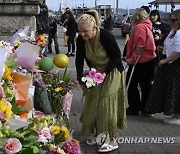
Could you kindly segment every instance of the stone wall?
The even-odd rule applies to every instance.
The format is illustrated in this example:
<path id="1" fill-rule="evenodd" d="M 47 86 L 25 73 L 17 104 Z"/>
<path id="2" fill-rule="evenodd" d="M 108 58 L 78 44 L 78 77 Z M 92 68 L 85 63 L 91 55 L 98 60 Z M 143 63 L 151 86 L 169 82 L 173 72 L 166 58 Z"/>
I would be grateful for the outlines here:
<path id="1" fill-rule="evenodd" d="M 0 0 L 0 40 L 5 40 L 11 37 L 17 29 L 18 29 L 25 26 L 29 26 L 30 28 L 30 30 L 36 30 L 36 20 L 35 15 L 39 14 L 40 8 L 39 9 L 39 4 L 42 3 L 42 0 Z"/>

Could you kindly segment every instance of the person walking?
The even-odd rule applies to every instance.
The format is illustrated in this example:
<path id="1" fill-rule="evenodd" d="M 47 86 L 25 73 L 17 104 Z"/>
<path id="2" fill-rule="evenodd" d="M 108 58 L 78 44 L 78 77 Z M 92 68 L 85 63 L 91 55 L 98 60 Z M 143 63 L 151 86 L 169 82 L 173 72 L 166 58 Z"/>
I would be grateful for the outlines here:
<path id="1" fill-rule="evenodd" d="M 126 113 L 128 115 L 138 115 L 141 110 L 141 113 L 146 114 L 144 110 L 146 103 L 151 87 L 151 81 L 153 80 L 155 67 L 155 56 L 156 58 L 155 49 L 156 49 L 153 36 L 152 33 L 152 24 L 150 20 L 149 21 L 149 16 L 147 12 L 142 8 L 137 8 L 139 9 L 136 9 L 133 15 L 132 24 L 132 32 L 129 40 L 127 46 L 127 52 L 126 61 L 129 66 L 126 78 L 127 92 L 128 98 L 128 103 L 129 107 L 127 108 Z M 141 91 L 141 95 L 140 96 L 140 91 L 138 86 L 140 86 Z M 133 70 L 133 75 L 132 73 Z"/>
<path id="2" fill-rule="evenodd" d="M 125 110 L 124 77 L 123 67 L 121 59 L 121 53 L 115 38 L 112 33 L 103 29 L 97 28 L 100 24 L 99 17 L 97 11 L 93 10 L 89 10 L 79 18 L 77 22 L 79 33 L 77 40 L 77 46 L 76 57 L 75 61 L 77 74 L 77 79 L 79 82 L 81 88 L 85 93 L 85 102 L 83 112 L 80 118 L 82 125 L 81 131 L 83 135 L 90 136 L 93 134 L 96 136 L 102 133 L 108 133 L 110 137 L 110 142 L 99 147 L 98 152 L 109 152 L 114 150 L 118 148 L 118 145 L 113 138 L 117 137 L 117 128 L 123 129 L 125 128 L 126 118 Z M 83 78 L 84 59 L 89 67 L 90 68 L 94 68 L 103 73 L 105 77 L 103 83 L 97 86 L 87 89 L 85 85 L 81 80 L 82 76 Z M 95 138 L 88 137 L 87 144 L 91 145 L 97 142 L 96 141 Z"/>
<path id="3" fill-rule="evenodd" d="M 114 20 L 113 13 L 111 9 L 107 10 L 106 11 L 106 19 L 105 19 L 103 24 L 104 28 L 105 29 L 109 31 L 112 31 L 113 29 Z"/>
<path id="4" fill-rule="evenodd" d="M 77 31 L 77 24 L 73 15 L 71 11 L 70 10 L 67 14 L 67 29 L 66 34 L 68 37 L 67 46 L 68 44 L 68 51 L 66 55 L 69 56 L 75 56 L 75 39 Z"/>
<path id="5" fill-rule="evenodd" d="M 49 20 L 49 29 L 50 27 L 48 42 L 48 50 L 49 52 L 47 53 L 52 53 L 52 41 L 54 41 L 55 49 L 56 54 L 59 54 L 59 52 L 60 54 L 58 41 L 57 36 L 57 22 L 56 22 L 54 17 L 50 17 Z"/>
<path id="6" fill-rule="evenodd" d="M 66 34 L 67 28 L 66 24 L 67 26 L 67 14 L 70 10 L 68 6 L 65 10 L 65 11 L 61 17 L 61 21 L 60 19 L 62 26 L 62 27 L 64 34 L 64 46 L 67 47 L 67 42 L 68 38 Z"/>
<path id="7" fill-rule="evenodd" d="M 164 42 L 163 52 L 166 54 L 167 58 L 160 60 L 159 64 L 159 68 L 157 70 L 152 88 L 150 94 L 148 98 L 147 103 L 145 108 L 146 112 L 157 113 L 162 113 L 167 116 L 171 116 L 171 118 L 165 118 L 164 121 L 165 123 L 172 124 L 180 125 L 180 9 L 177 10 L 171 13 L 170 18 L 170 24 L 172 28 L 172 29 L 166 38 Z"/>

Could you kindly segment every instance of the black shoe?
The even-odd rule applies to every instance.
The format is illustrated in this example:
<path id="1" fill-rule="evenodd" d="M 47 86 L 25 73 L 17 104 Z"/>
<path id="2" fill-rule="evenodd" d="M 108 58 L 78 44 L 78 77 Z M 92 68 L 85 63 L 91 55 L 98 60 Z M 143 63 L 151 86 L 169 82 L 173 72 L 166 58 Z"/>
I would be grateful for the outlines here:
<path id="1" fill-rule="evenodd" d="M 126 111 L 126 115 L 138 115 L 140 113 L 138 112 L 133 112 L 129 110 L 131 109 L 127 108 Z"/>
<path id="2" fill-rule="evenodd" d="M 71 53 L 69 53 L 65 54 L 69 57 L 71 56 Z"/>
<path id="3" fill-rule="evenodd" d="M 71 53 L 71 56 L 74 57 L 75 55 L 75 53 Z"/>
<path id="4" fill-rule="evenodd" d="M 56 51 L 56 54 L 60 54 L 59 50 L 57 53 Z"/>
<path id="5" fill-rule="evenodd" d="M 53 51 L 48 51 L 48 54 L 51 54 L 52 52 Z"/>

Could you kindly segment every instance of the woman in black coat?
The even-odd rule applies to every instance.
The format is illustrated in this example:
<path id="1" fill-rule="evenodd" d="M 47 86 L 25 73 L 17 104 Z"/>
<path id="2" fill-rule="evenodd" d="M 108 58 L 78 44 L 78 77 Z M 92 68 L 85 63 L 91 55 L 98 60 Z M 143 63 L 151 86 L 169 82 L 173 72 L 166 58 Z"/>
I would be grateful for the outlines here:
<path id="1" fill-rule="evenodd" d="M 67 14 L 67 20 L 68 18 L 67 23 L 67 30 L 66 34 L 68 37 L 68 42 L 67 40 L 68 47 L 68 51 L 67 56 L 75 56 L 75 38 L 77 31 L 77 24 L 74 18 L 74 16 L 73 16 L 71 11 L 70 10 Z M 71 49 L 72 46 L 72 51 Z"/>

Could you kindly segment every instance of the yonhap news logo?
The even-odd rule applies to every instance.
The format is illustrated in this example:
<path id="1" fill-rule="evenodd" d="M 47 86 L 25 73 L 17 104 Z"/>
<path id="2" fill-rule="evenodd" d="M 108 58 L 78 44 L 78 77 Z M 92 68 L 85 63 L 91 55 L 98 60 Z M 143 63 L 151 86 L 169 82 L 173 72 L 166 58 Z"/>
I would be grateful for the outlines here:
<path id="1" fill-rule="evenodd" d="M 180 144 L 180 136 L 178 137 L 143 137 L 145 136 L 141 137 L 137 136 L 137 137 L 135 136 L 131 137 L 127 136 L 129 137 L 118 137 L 114 138 L 114 142 L 118 143 L 119 144 Z M 104 144 L 109 144 L 110 142 L 110 140 L 109 133 L 105 132 L 107 133 L 102 133 L 97 136 L 96 141 L 99 146 L 102 146 Z"/>
<path id="2" fill-rule="evenodd" d="M 115 138 L 115 142 L 116 142 L 120 144 L 174 144 L 175 142 L 175 137 L 118 137 L 120 138 Z"/>

